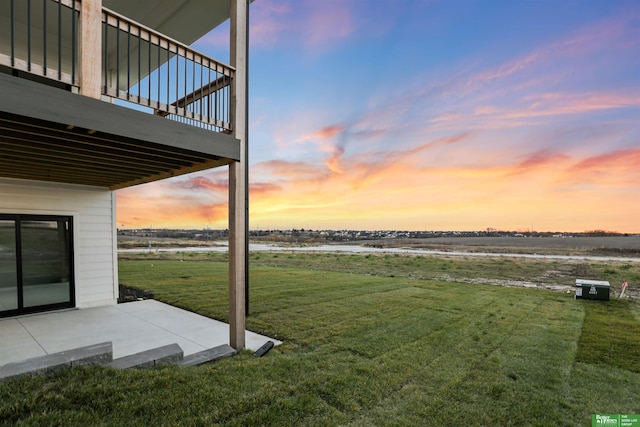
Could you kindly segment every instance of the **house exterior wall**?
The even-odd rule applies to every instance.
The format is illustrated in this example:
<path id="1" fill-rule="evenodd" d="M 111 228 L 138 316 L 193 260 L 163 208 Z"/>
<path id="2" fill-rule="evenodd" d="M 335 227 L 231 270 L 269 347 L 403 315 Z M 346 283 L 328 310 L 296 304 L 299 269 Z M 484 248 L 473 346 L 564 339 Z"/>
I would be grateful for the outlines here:
<path id="1" fill-rule="evenodd" d="M 75 288 L 76 307 L 80 308 L 116 304 L 118 295 L 118 288 L 115 211 L 115 193 L 105 188 L 9 179 L 0 179 L 0 213 L 44 215 L 61 215 L 73 217 Z"/>

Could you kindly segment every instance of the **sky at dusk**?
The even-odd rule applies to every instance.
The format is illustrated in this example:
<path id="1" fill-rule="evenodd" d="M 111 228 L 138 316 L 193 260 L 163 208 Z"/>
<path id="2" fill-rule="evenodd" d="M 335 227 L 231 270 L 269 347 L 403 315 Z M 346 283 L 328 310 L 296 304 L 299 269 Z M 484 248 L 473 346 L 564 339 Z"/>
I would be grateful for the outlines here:
<path id="1" fill-rule="evenodd" d="M 250 228 L 453 230 L 483 230 L 490 227 L 504 230 L 579 231 L 598 229 L 623 232 L 640 232 L 640 0 L 503 0 L 257 0 L 251 5 L 250 110 Z M 118 191 L 118 223 L 120 227 L 189 228 L 227 228 L 228 168 L 224 167 Z M 228 63 L 228 25 L 223 25 L 194 44 L 195 49 Z"/>

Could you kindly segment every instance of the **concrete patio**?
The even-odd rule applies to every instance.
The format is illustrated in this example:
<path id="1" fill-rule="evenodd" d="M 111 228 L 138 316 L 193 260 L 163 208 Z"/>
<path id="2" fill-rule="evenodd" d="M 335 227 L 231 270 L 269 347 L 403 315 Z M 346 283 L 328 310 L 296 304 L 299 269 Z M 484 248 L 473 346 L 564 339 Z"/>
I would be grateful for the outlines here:
<path id="1" fill-rule="evenodd" d="M 113 342 L 113 359 L 118 358 L 174 343 L 178 344 L 187 356 L 211 348 L 229 343 L 229 326 L 225 323 L 218 321 L 153 300 L 145 300 L 103 307 L 67 310 L 0 319 L 0 366 L 9 363 L 109 341 Z M 248 331 L 246 331 L 246 348 L 255 351 L 270 339 L 277 345 L 280 341 Z"/>

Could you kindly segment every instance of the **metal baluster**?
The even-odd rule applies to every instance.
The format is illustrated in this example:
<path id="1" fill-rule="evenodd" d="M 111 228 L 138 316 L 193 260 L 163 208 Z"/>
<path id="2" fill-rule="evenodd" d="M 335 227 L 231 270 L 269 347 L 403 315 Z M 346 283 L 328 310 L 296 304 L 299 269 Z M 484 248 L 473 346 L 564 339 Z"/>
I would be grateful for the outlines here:
<path id="1" fill-rule="evenodd" d="M 27 0 L 27 49 L 28 53 L 27 70 L 31 72 L 31 0 Z"/>
<path id="2" fill-rule="evenodd" d="M 187 67 L 188 63 L 187 58 L 187 52 L 185 48 L 184 55 L 184 107 L 184 114 L 186 117 L 187 113 L 187 96 L 189 93 L 189 84 L 187 81 Z"/>
<path id="3" fill-rule="evenodd" d="M 105 14 L 105 22 L 103 23 L 104 27 L 104 57 L 103 61 L 104 65 L 104 93 L 108 95 L 108 38 L 109 26 L 108 22 L 109 16 Z"/>
<path id="4" fill-rule="evenodd" d="M 152 34 L 148 33 L 148 70 L 147 74 L 148 84 L 148 101 L 147 103 L 149 107 L 151 104 L 151 35 Z"/>
<path id="5" fill-rule="evenodd" d="M 131 100 L 130 99 L 130 85 L 131 87 L 130 80 L 130 69 L 131 65 L 130 54 L 131 47 L 130 49 L 131 29 L 131 24 L 132 23 L 128 22 L 127 35 L 127 88 L 126 92 L 127 96 L 127 101 Z"/>
<path id="6" fill-rule="evenodd" d="M 14 67 L 15 65 L 15 26 L 14 9 L 15 5 L 14 4 L 14 0 L 11 0 L 10 5 L 10 20 L 11 22 L 10 27 L 11 49 L 11 66 Z"/>
<path id="7" fill-rule="evenodd" d="M 218 125 L 218 88 L 219 78 L 218 67 L 216 63 L 215 78 L 215 89 L 213 101 L 214 101 L 214 121 L 217 127 Z"/>
<path id="8" fill-rule="evenodd" d="M 203 92 L 204 88 L 203 79 L 203 62 L 202 64 L 203 59 L 201 55 L 200 57 L 200 92 L 199 109 L 199 113 L 201 117 L 201 120 L 203 120 Z"/>
<path id="9" fill-rule="evenodd" d="M 160 94 L 161 92 L 161 85 L 160 80 L 161 72 L 160 67 L 161 61 L 160 57 L 161 53 L 160 43 L 160 39 L 158 37 L 158 64 L 157 73 L 158 77 L 157 78 L 158 86 L 157 99 L 158 97 L 157 104 L 159 110 L 161 98 Z"/>
<path id="10" fill-rule="evenodd" d="M 208 93 L 207 98 L 206 108 L 207 112 L 207 122 L 210 123 L 211 121 L 211 62 L 212 61 L 208 60 L 208 75 L 207 80 L 208 84 L 207 89 Z"/>
<path id="11" fill-rule="evenodd" d="M 62 80 L 62 43 L 61 39 L 62 35 L 62 24 L 61 20 L 62 14 L 62 5 L 61 0 L 58 0 L 58 40 L 57 44 L 58 48 L 58 63 L 57 67 L 58 71 L 58 80 Z"/>
<path id="12" fill-rule="evenodd" d="M 142 103 L 141 102 L 141 48 L 142 44 L 141 29 L 142 28 L 138 27 L 138 78 L 137 82 L 138 88 L 138 104 Z"/>
<path id="13" fill-rule="evenodd" d="M 76 4 L 75 0 L 72 0 L 72 47 L 71 45 L 72 53 L 72 84 L 76 83 L 75 75 L 76 73 L 76 53 L 77 55 L 76 48 L 77 50 L 76 41 Z"/>
<path id="14" fill-rule="evenodd" d="M 191 83 L 192 88 L 191 92 L 195 95 L 196 82 L 195 79 L 195 69 L 196 65 L 195 58 L 195 54 L 196 53 L 192 52 L 192 85 Z M 195 118 L 194 113 L 195 106 L 191 104 L 191 118 Z M 185 116 L 186 114 L 186 109 L 185 111 Z"/>
<path id="15" fill-rule="evenodd" d="M 118 16 L 116 19 L 116 63 L 116 98 L 120 97 L 119 91 L 120 83 L 120 26 L 120 19 Z"/>
<path id="16" fill-rule="evenodd" d="M 176 89 L 176 113 L 178 110 L 179 104 L 178 102 L 180 98 L 179 93 L 179 62 L 180 57 L 179 52 L 179 46 L 176 46 L 176 57 L 175 55 L 176 63 L 176 85 L 175 83 Z M 186 62 L 186 57 L 185 60 Z"/>
<path id="17" fill-rule="evenodd" d="M 167 39 L 167 97 L 166 95 L 167 103 L 167 109 L 169 109 L 170 101 L 170 79 L 171 81 L 170 72 L 170 60 L 171 46 L 169 41 Z"/>
<path id="18" fill-rule="evenodd" d="M 45 77 L 47 74 L 47 15 L 46 17 L 47 10 L 46 5 L 49 0 L 43 0 L 43 72 Z"/>

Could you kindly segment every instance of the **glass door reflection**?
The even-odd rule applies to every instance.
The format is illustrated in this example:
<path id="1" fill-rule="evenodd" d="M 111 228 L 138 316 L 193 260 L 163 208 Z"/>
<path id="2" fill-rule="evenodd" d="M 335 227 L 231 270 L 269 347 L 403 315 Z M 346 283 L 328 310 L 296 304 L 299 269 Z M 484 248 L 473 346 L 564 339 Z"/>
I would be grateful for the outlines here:
<path id="1" fill-rule="evenodd" d="M 19 305 L 18 298 L 19 293 L 18 286 L 17 256 L 16 253 L 16 224 L 15 220 L 0 220 L 0 312 L 5 311 L 18 309 Z"/>
<path id="2" fill-rule="evenodd" d="M 71 301 L 70 282 L 71 271 L 70 267 L 70 221 L 63 219 L 55 220 L 22 220 L 20 226 L 22 266 L 23 303 L 25 307 L 30 307 L 63 303 Z"/>

